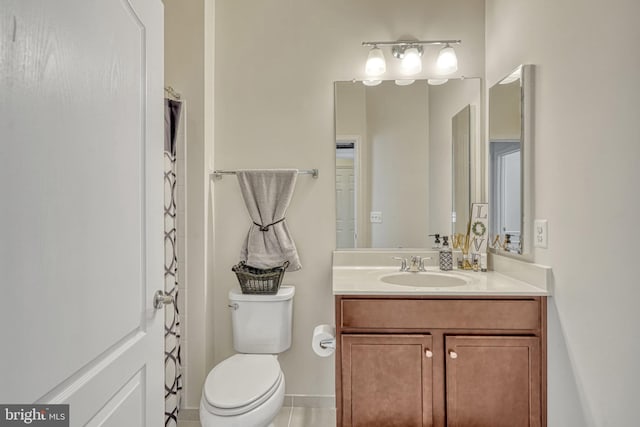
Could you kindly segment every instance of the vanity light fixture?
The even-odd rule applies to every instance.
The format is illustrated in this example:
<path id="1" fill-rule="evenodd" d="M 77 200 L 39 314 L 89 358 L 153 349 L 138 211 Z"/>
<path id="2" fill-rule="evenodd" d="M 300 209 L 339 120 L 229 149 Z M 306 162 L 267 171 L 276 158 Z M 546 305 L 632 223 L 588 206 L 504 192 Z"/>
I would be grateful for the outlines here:
<path id="1" fill-rule="evenodd" d="M 382 75 L 386 70 L 386 64 L 382 50 L 375 45 L 373 47 L 370 51 L 368 57 L 365 67 L 365 71 L 368 76 L 376 77 Z"/>
<path id="2" fill-rule="evenodd" d="M 421 58 L 423 51 L 422 45 L 408 45 L 406 46 L 394 46 L 392 49 L 392 54 L 397 58 L 401 60 L 401 67 L 405 75 L 412 75 L 419 74 L 422 70 L 422 62 Z"/>
<path id="3" fill-rule="evenodd" d="M 450 45 L 460 44 L 462 40 L 435 40 L 431 41 L 407 40 L 401 40 L 397 41 L 380 41 L 362 42 L 362 46 L 371 46 L 365 69 L 367 76 L 376 80 L 387 71 L 383 53 L 379 46 L 390 46 L 392 54 L 394 57 L 402 61 L 401 66 L 402 73 L 407 76 L 412 76 L 422 72 L 422 57 L 424 49 L 423 45 L 443 45 L 436 63 L 439 70 L 442 74 L 449 74 L 457 71 L 457 58 L 454 50 Z"/>
<path id="4" fill-rule="evenodd" d="M 443 74 L 449 74 L 457 71 L 458 67 L 458 63 L 456 54 L 453 48 L 447 43 L 444 48 L 440 50 L 437 60 L 437 66 Z"/>

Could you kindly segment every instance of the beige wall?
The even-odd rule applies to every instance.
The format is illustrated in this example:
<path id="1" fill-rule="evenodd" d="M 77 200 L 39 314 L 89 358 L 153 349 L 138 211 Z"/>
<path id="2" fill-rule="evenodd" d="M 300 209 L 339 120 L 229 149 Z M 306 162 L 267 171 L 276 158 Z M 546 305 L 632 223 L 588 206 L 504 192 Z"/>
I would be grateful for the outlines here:
<path id="1" fill-rule="evenodd" d="M 331 291 L 331 253 L 335 246 L 333 81 L 362 78 L 367 51 L 360 43 L 366 40 L 394 40 L 407 37 L 422 39 L 461 38 L 463 43 L 457 50 L 460 61 L 459 75 L 478 76 L 484 73 L 484 5 L 482 1 L 458 0 L 446 1 L 404 0 L 392 2 L 365 0 L 290 1 L 278 0 L 267 2 L 236 0 L 216 3 L 215 168 L 262 168 L 279 167 L 320 168 L 320 177 L 300 176 L 288 214 L 288 224 L 300 252 L 303 270 L 285 275 L 285 282 L 295 284 L 297 291 L 294 302 L 294 336 L 292 349 L 279 357 L 287 379 L 287 394 L 333 395 L 333 369 L 332 358 L 318 358 L 311 352 L 310 341 L 313 328 L 317 323 L 333 323 L 333 297 Z M 215 355 L 207 364 L 215 363 L 232 354 L 230 321 L 227 306 L 227 292 L 238 283 L 229 268 L 237 262 L 241 243 L 250 223 L 233 176 L 215 182 L 215 246 L 213 278 L 207 284 L 207 291 L 215 294 Z M 426 49 L 425 74 L 432 70 L 429 61 L 435 61 L 437 50 Z M 395 67 L 387 51 L 390 70 Z"/>
<path id="2" fill-rule="evenodd" d="M 640 229 L 632 224 L 640 209 L 640 167 L 640 146 L 637 121 L 640 116 L 639 52 L 637 43 L 640 38 L 640 3 L 635 0 L 613 0 L 605 2 L 592 0 L 545 0 L 535 1 L 487 0 L 486 15 L 487 85 L 491 86 L 520 63 L 535 64 L 534 187 L 535 217 L 549 220 L 549 249 L 535 249 L 535 261 L 553 267 L 554 295 L 549 299 L 548 381 L 549 427 L 607 426 L 624 427 L 637 425 L 640 341 L 640 287 L 636 268 Z"/>

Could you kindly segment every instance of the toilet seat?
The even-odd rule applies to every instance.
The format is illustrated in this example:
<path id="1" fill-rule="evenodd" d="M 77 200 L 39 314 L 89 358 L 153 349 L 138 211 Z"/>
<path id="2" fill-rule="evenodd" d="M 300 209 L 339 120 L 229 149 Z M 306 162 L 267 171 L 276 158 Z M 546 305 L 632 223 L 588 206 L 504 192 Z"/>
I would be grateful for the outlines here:
<path id="1" fill-rule="evenodd" d="M 231 416 L 243 414 L 261 405 L 273 395 L 284 379 L 276 356 L 260 354 L 236 354 L 221 362 L 210 372 L 205 381 L 203 397 L 202 401 L 208 412 L 222 416 Z"/>

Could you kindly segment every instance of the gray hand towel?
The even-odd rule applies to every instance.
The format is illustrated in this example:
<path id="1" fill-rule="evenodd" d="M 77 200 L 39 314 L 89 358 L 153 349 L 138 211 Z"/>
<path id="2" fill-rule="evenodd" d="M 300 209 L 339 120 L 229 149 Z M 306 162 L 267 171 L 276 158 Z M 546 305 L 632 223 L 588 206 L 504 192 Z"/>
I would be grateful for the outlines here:
<path id="1" fill-rule="evenodd" d="M 259 268 L 269 268 L 282 265 L 286 260 L 290 263 L 288 269 L 292 271 L 299 270 L 301 266 L 296 248 L 285 221 L 285 215 L 294 191 L 298 171 L 294 169 L 273 169 L 269 170 L 238 170 L 236 174 L 246 206 L 253 223 L 250 228 L 241 251 L 241 259 L 248 265 Z"/>

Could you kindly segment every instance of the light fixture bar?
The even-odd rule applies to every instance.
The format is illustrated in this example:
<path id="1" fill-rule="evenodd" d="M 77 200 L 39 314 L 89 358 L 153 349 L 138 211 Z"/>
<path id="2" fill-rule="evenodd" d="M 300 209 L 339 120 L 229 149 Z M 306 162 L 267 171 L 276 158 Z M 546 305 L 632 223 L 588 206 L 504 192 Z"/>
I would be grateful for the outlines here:
<path id="1" fill-rule="evenodd" d="M 398 41 L 368 41 L 362 42 L 362 46 L 400 46 L 423 45 L 436 45 L 457 44 L 461 44 L 461 40 L 435 40 L 431 41 L 407 40 L 400 40 Z"/>

